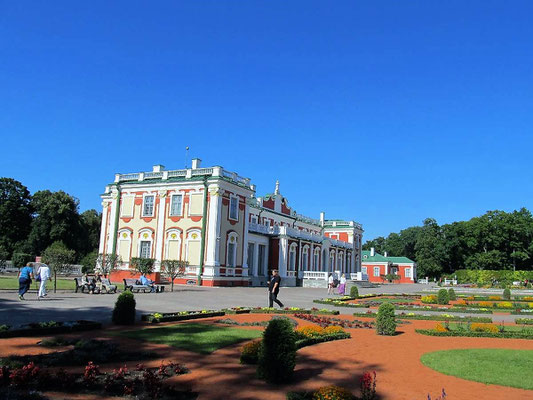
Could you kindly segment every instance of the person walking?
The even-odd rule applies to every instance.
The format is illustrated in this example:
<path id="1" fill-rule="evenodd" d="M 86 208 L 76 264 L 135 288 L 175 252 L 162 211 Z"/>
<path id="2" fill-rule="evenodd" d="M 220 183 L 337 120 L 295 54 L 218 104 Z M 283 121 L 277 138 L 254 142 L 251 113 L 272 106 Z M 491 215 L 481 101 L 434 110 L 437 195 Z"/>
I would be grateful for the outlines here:
<path id="1" fill-rule="evenodd" d="M 341 295 L 345 295 L 346 283 L 346 278 L 344 272 L 341 276 L 339 285 L 338 290 L 338 294 Z"/>
<path id="2" fill-rule="evenodd" d="M 50 269 L 48 265 L 42 263 L 41 262 L 39 271 L 40 283 L 38 298 L 38 299 L 43 298 L 47 296 L 46 285 L 47 281 L 52 279 L 51 278 Z"/>
<path id="3" fill-rule="evenodd" d="M 281 281 L 281 278 L 278 273 L 278 270 L 274 269 L 273 271 L 272 269 L 272 277 L 270 281 L 268 290 L 269 292 L 269 307 L 272 308 L 274 302 L 280 306 L 280 308 L 283 308 L 284 306 L 277 298 Z"/>
<path id="4" fill-rule="evenodd" d="M 333 293 L 334 285 L 334 281 L 333 274 L 330 274 L 328 280 L 328 295 L 329 295 Z"/>
<path id="5" fill-rule="evenodd" d="M 33 274 L 33 263 L 26 263 L 28 264 L 19 271 L 19 300 L 24 300 L 24 295 L 29 289 L 32 282 Z"/>

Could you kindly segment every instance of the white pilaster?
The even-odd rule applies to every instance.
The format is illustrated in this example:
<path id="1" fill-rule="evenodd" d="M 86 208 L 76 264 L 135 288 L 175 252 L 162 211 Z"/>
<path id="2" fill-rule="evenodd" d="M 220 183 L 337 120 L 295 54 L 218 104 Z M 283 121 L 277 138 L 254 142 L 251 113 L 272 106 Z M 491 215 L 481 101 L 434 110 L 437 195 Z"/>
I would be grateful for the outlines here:
<path id="1" fill-rule="evenodd" d="M 115 240 L 117 233 L 115 228 L 117 217 L 117 209 L 119 201 L 119 193 L 117 189 L 112 189 L 112 198 L 110 214 L 110 219 L 108 227 L 109 236 L 109 240 L 107 244 L 107 253 L 110 254 L 117 250 L 113 248 L 113 244 Z"/>
<path id="2" fill-rule="evenodd" d="M 99 248 L 99 252 L 100 254 L 104 253 L 105 244 L 106 236 L 106 227 L 108 220 L 107 221 L 108 209 L 108 204 L 109 204 L 107 200 L 106 200 L 102 202 L 102 216 L 100 234 Z"/>
<path id="3" fill-rule="evenodd" d="M 280 247 L 278 263 L 279 274 L 282 278 L 287 276 L 287 270 L 288 248 L 288 238 L 284 236 L 280 237 L 279 245 Z"/>
<path id="4" fill-rule="evenodd" d="M 222 203 L 220 189 L 217 185 L 211 185 L 209 188 L 209 192 L 210 200 L 208 213 L 207 242 L 206 267 L 220 267 L 220 262 L 219 258 L 221 218 L 222 212 Z M 218 271 L 218 268 L 212 268 L 212 271 Z"/>
<path id="5" fill-rule="evenodd" d="M 155 271 L 160 271 L 161 262 L 165 256 L 161 253 L 163 252 L 164 234 L 164 222 L 166 210 L 166 190 L 160 190 L 159 193 L 158 210 L 158 214 L 157 227 L 155 241 L 156 250 L 155 257 L 156 255 Z"/>
<path id="6" fill-rule="evenodd" d="M 244 222 L 244 226 L 243 249 L 243 261 L 242 265 L 243 269 L 242 272 L 242 276 L 249 276 L 248 269 L 249 268 L 247 263 L 248 259 L 248 247 L 249 225 L 249 207 L 245 199 L 244 204 L 244 210 L 243 214 Z M 239 201 L 239 209 L 240 207 L 240 199 Z M 254 255 L 255 258 L 255 252 Z"/>

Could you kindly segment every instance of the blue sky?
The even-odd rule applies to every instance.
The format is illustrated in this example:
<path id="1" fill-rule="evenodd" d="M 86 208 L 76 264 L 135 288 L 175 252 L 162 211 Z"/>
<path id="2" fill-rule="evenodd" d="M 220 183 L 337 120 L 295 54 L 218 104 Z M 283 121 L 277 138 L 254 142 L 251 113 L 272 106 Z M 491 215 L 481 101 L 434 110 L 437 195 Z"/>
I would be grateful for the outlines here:
<path id="1" fill-rule="evenodd" d="M 2 140 L 0 175 L 18 179 L 33 192 L 44 189 L 63 190 L 80 199 L 80 209 L 100 208 L 100 194 L 116 173 L 146 171 L 159 162 L 169 169 L 183 168 L 185 146 L 206 165 L 221 165 L 253 179 L 260 195 L 273 191 L 275 180 L 280 179 L 282 192 L 297 211 L 315 218 L 324 209 L 327 218 L 354 219 L 364 224 L 366 240 L 421 223 L 424 218 L 433 217 L 441 224 L 470 218 L 493 209 L 533 208 L 531 150 L 533 143 L 533 3 L 529 1 L 334 1 L 163 1 L 20 2 L 0 0 L 0 133 Z"/>

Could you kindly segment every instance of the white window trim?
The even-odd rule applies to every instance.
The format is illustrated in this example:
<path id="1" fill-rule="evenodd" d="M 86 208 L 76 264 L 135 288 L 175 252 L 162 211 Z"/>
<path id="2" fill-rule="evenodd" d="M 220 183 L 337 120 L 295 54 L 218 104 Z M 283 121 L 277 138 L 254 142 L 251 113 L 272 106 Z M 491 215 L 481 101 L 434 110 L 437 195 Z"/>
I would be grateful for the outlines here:
<path id="1" fill-rule="evenodd" d="M 301 269 L 304 270 L 308 270 L 309 268 L 309 247 L 308 245 L 304 245 L 302 251 L 302 253 L 300 261 Z M 304 260 L 306 264 L 304 267 Z"/>
<path id="2" fill-rule="evenodd" d="M 297 263 L 297 245 L 296 243 L 292 243 L 290 246 L 289 251 L 289 255 L 287 269 L 289 271 L 296 271 Z M 290 265 L 291 255 L 292 252 L 294 255 L 294 266 Z"/>
<path id="3" fill-rule="evenodd" d="M 404 269 L 405 273 L 404 271 L 405 278 L 412 278 L 411 273 L 411 268 L 406 268 Z"/>
<path id="4" fill-rule="evenodd" d="M 239 197 L 234 195 L 230 195 L 230 199 L 228 207 L 228 219 L 234 221 L 239 221 Z M 231 215 L 231 210 L 232 200 L 235 200 L 236 202 L 236 218 L 233 218 Z"/>
<path id="5" fill-rule="evenodd" d="M 168 251 L 170 246 L 169 245 L 171 241 L 175 241 L 178 242 L 178 260 L 182 259 L 181 258 L 181 250 L 182 252 L 181 243 L 181 231 L 177 229 L 171 229 L 166 232 L 165 246 L 165 259 L 169 259 Z M 172 238 L 171 235 L 175 233 L 176 237 L 177 238 Z"/>
<path id="6" fill-rule="evenodd" d="M 254 215 L 251 215 L 251 223 L 257 224 L 258 222 L 258 217 Z"/>
<path id="7" fill-rule="evenodd" d="M 116 252 L 116 254 L 120 255 L 120 242 L 128 242 L 128 260 L 121 260 L 123 264 L 124 263 L 128 263 L 131 250 L 131 246 L 132 238 L 131 231 L 128 229 L 123 229 L 117 232 L 118 238 Z M 126 237 L 122 237 L 125 232 L 127 235 Z"/>
<path id="8" fill-rule="evenodd" d="M 225 263 L 227 268 L 236 268 L 237 264 L 237 260 L 238 240 L 238 235 L 234 232 L 233 232 L 228 235 L 227 239 L 226 248 L 226 258 Z M 229 246 L 231 242 L 232 244 L 231 240 L 232 236 L 235 239 L 233 243 L 235 244 L 234 249 L 233 259 L 234 261 L 234 265 L 230 266 L 229 265 L 229 258 L 230 251 Z"/>
<path id="9" fill-rule="evenodd" d="M 374 267 L 373 268 L 373 276 L 375 277 L 379 277 L 380 275 L 380 267 L 376 266 Z M 376 271 L 377 269 L 378 273 L 376 275 Z"/>
<path id="10" fill-rule="evenodd" d="M 367 276 L 367 267 L 361 267 L 361 270 L 362 274 L 366 274 Z"/>
<path id="11" fill-rule="evenodd" d="M 143 200 L 141 214 L 142 217 L 154 217 L 155 213 L 156 203 L 156 195 L 152 193 L 145 193 L 147 194 L 143 194 Z M 150 197 L 149 196 L 153 197 L 153 205 L 152 214 L 150 215 L 146 215 L 145 212 L 145 202 L 146 197 Z"/>
<path id="12" fill-rule="evenodd" d="M 184 198 L 183 194 L 181 193 L 175 193 L 171 194 L 171 195 L 169 211 L 169 216 L 173 216 L 174 217 L 179 216 L 183 216 Z M 181 204 L 179 212 L 179 214 L 172 214 L 172 206 L 173 198 L 176 196 L 181 196 Z"/>
<path id="13" fill-rule="evenodd" d="M 315 247 L 313 258 L 313 270 L 315 271 L 319 271 L 321 251 L 319 247 L 317 247 L 316 249 Z M 319 262 L 316 262 L 317 261 Z"/>
<path id="14" fill-rule="evenodd" d="M 153 250 L 153 233 L 152 231 L 147 229 L 142 229 L 144 230 L 139 231 L 138 240 L 137 257 L 141 258 L 141 241 L 149 241 L 150 243 L 150 257 L 148 258 L 152 258 Z M 147 238 L 143 238 L 143 237 L 146 232 L 149 236 Z"/>

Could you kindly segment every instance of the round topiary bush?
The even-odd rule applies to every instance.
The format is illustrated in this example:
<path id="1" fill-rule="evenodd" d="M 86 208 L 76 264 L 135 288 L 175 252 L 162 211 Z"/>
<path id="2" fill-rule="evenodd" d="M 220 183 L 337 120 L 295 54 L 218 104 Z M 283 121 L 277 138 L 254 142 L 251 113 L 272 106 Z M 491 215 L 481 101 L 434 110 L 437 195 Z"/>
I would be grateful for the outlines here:
<path id="1" fill-rule="evenodd" d="M 376 329 L 378 335 L 394 335 L 396 331 L 396 321 L 394 311 L 394 306 L 389 303 L 384 303 L 379 306 L 376 321 Z"/>
<path id="2" fill-rule="evenodd" d="M 120 325 L 133 325 L 135 322 L 135 312 L 136 302 L 133 293 L 126 291 L 119 295 L 115 304 L 112 316 L 113 323 Z"/>
<path id="3" fill-rule="evenodd" d="M 350 297 L 357 298 L 359 298 L 358 287 L 355 285 L 353 285 L 350 290 Z"/>
<path id="4" fill-rule="evenodd" d="M 505 288 L 503 292 L 503 299 L 508 300 L 512 299 L 511 298 L 511 292 L 509 288 Z"/>
<path id="5" fill-rule="evenodd" d="M 449 300 L 451 301 L 455 301 L 457 299 L 456 294 L 453 288 L 450 288 L 448 291 Z"/>
<path id="6" fill-rule="evenodd" d="M 443 305 L 449 304 L 449 298 L 448 291 L 445 289 L 440 289 L 437 296 L 438 304 Z"/>
<path id="7" fill-rule="evenodd" d="M 283 382 L 288 382 L 292 377 L 295 368 L 296 350 L 297 350 L 293 326 L 289 321 L 281 319 L 272 319 L 269 323 L 263 334 L 261 345 L 259 352 L 257 373 L 259 377 L 264 379 L 268 382 L 278 383 Z"/>

